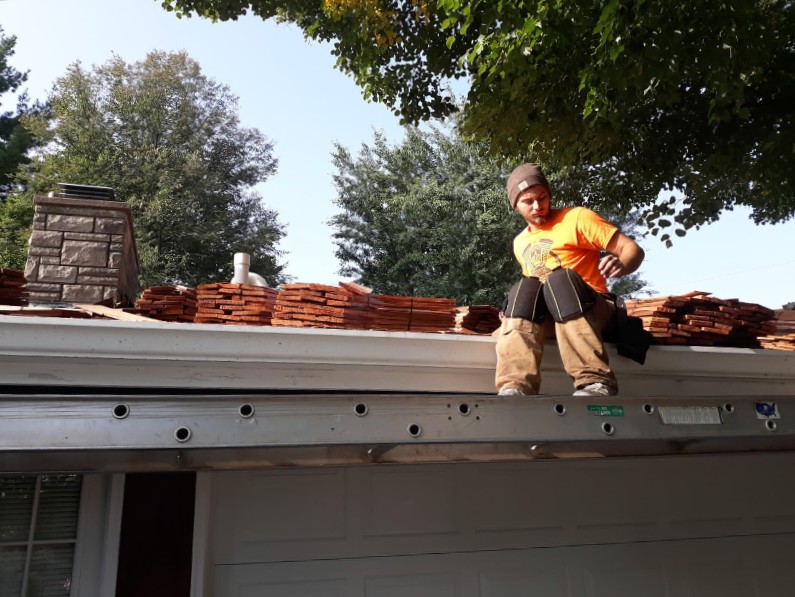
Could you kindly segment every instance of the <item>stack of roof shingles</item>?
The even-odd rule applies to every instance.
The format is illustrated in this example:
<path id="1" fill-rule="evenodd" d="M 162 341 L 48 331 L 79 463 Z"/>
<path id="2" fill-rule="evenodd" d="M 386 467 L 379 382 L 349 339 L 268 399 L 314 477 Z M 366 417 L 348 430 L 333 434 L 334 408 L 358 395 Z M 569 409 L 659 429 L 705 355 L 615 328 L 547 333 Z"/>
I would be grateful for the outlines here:
<path id="1" fill-rule="evenodd" d="M 437 332 L 450 331 L 455 323 L 456 308 L 455 299 L 378 295 L 373 295 L 371 302 L 373 313 L 370 329 L 393 331 Z"/>
<path id="2" fill-rule="evenodd" d="M 19 270 L 4 268 L 0 268 L 0 304 L 16 306 L 23 306 L 28 304 L 28 296 L 27 283 L 23 272 Z"/>
<path id="3" fill-rule="evenodd" d="M 759 338 L 761 344 L 763 348 L 778 350 L 795 351 L 795 310 L 783 310 L 776 313 L 776 318 L 773 322 L 773 330 L 767 335 Z"/>
<path id="4" fill-rule="evenodd" d="M 195 323 L 220 323 L 230 325 L 270 325 L 278 291 L 270 288 L 246 284 L 218 283 L 201 284 L 197 288 L 198 309 L 194 319 Z"/>
<path id="5" fill-rule="evenodd" d="M 144 290 L 140 299 L 136 300 L 135 307 L 135 312 L 139 314 L 153 319 L 176 322 L 181 321 L 193 322 L 197 309 L 197 291 L 190 287 L 169 285 L 150 287 Z"/>
<path id="6" fill-rule="evenodd" d="M 745 303 L 735 299 L 725 300 L 712 297 L 706 292 L 696 291 L 682 295 L 627 301 L 628 314 L 641 318 L 645 327 L 652 335 L 656 343 L 672 345 L 751 347 L 760 347 L 759 337 L 768 334 L 772 329 L 771 321 L 775 315 L 774 311 L 757 304 Z"/>
<path id="7" fill-rule="evenodd" d="M 352 284 L 337 286 L 309 283 L 294 283 L 283 285 L 276 301 L 273 326 L 316 327 L 336 329 L 367 329 L 371 314 L 369 307 L 369 295 L 364 287 Z"/>
<path id="8" fill-rule="evenodd" d="M 456 331 L 460 333 L 490 334 L 496 330 L 501 325 L 501 321 L 499 317 L 499 310 L 489 305 L 474 305 L 466 307 L 459 307 L 456 319 Z"/>
<path id="9" fill-rule="evenodd" d="M 275 326 L 318 327 L 340 329 L 365 329 L 395 331 L 413 331 L 434 332 L 449 331 L 455 323 L 455 300 L 447 299 L 378 295 L 372 294 L 369 288 L 353 283 L 342 283 L 338 286 L 304 283 L 284 284 L 277 300 L 273 322 Z"/>

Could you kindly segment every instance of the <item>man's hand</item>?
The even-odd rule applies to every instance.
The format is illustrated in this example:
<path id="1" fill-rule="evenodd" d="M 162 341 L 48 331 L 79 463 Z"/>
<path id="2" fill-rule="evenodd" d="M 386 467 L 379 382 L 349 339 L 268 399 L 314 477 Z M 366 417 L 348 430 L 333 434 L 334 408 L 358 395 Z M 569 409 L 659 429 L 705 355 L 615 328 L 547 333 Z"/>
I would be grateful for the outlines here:
<path id="1" fill-rule="evenodd" d="M 645 257 L 645 253 L 636 242 L 621 232 L 616 232 L 608 244 L 606 248 L 608 255 L 602 258 L 599 264 L 599 270 L 605 278 L 616 278 L 625 276 L 632 273 L 637 270 Z"/>
<path id="2" fill-rule="evenodd" d="M 626 269 L 624 265 L 616 255 L 608 254 L 600 260 L 599 267 L 600 273 L 606 278 L 618 278 L 626 275 L 629 273 Z"/>

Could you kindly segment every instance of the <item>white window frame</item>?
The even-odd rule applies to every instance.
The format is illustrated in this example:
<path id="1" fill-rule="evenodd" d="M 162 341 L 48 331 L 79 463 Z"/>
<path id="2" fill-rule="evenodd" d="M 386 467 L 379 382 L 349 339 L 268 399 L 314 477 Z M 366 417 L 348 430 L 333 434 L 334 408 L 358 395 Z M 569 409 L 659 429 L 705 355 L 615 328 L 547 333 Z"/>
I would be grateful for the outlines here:
<path id="1" fill-rule="evenodd" d="M 70 597 L 114 597 L 116 593 L 116 586 L 125 479 L 125 474 L 86 474 L 83 481 L 77 537 Z"/>

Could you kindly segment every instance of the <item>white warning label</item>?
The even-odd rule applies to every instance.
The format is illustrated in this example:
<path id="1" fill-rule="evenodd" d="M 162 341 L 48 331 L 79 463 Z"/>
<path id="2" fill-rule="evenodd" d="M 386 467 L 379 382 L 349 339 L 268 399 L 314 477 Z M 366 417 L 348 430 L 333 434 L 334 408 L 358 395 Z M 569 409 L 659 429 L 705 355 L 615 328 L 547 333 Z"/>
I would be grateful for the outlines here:
<path id="1" fill-rule="evenodd" d="M 710 424 L 722 424 L 719 406 L 659 406 L 658 409 L 662 423 L 668 425 L 687 425 Z"/>

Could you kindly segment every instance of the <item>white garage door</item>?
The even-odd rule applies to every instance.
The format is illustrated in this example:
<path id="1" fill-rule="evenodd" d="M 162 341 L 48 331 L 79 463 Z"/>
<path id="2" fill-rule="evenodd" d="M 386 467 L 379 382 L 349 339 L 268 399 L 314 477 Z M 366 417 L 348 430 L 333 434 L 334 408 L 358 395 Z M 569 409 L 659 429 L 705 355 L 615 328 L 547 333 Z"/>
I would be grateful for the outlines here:
<path id="1" fill-rule="evenodd" d="M 781 596 L 795 594 L 795 476 L 795 456 L 786 454 L 589 461 L 350 467 L 203 474 L 197 511 L 198 545 L 197 577 L 205 595 L 302 597 L 547 596 Z"/>

